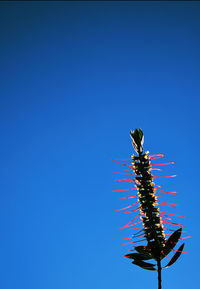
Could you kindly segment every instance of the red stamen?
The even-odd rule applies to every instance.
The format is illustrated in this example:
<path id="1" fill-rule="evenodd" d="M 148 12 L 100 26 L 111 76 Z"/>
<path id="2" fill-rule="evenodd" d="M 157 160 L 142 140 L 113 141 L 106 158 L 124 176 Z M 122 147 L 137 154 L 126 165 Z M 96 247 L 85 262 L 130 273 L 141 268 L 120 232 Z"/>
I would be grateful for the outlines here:
<path id="1" fill-rule="evenodd" d="M 134 230 L 144 228 L 142 225 L 141 227 L 133 228 L 129 228 L 126 230 Z"/>
<path id="2" fill-rule="evenodd" d="M 164 205 L 168 205 L 173 207 L 174 206 L 179 206 L 179 205 L 171 203 L 160 201 L 157 200 L 157 202 Z"/>
<path id="3" fill-rule="evenodd" d="M 165 214 L 174 216 L 179 217 L 183 217 L 185 216 L 177 215 L 173 214 L 164 212 L 162 211 L 160 211 L 160 213 L 164 213 Z"/>
<path id="4" fill-rule="evenodd" d="M 138 196 L 139 195 L 135 195 L 133 196 L 121 197 L 119 198 L 122 199 L 128 199 L 133 198 Z"/>
<path id="5" fill-rule="evenodd" d="M 128 160 L 132 160 L 132 158 L 124 159 L 117 158 L 116 160 L 123 160 L 127 161 Z"/>
<path id="6" fill-rule="evenodd" d="M 120 209 L 114 210 L 117 211 L 118 211 L 126 209 L 131 207 L 138 203 L 139 201 L 136 202 L 126 207 Z"/>
<path id="7" fill-rule="evenodd" d="M 181 238 L 180 237 L 181 241 L 183 239 L 191 238 L 193 236 L 189 236 Z"/>
<path id="8" fill-rule="evenodd" d="M 186 254 L 191 254 L 187 252 L 186 252 L 173 249 L 174 251 Z"/>
<path id="9" fill-rule="evenodd" d="M 130 224 L 141 215 L 139 213 L 137 216 L 128 223 L 122 227 L 119 228 L 121 229 L 125 228 Z"/>
<path id="10" fill-rule="evenodd" d="M 153 160 L 163 157 L 165 155 L 160 155 L 162 156 L 153 157 L 148 158 L 151 160 Z"/>
<path id="11" fill-rule="evenodd" d="M 155 190 L 159 192 L 166 193 L 174 195 L 176 195 L 176 192 L 165 191 L 158 188 L 155 188 Z"/>
<path id="12" fill-rule="evenodd" d="M 129 213 L 135 212 L 136 211 L 140 209 L 141 208 L 137 208 L 137 209 L 127 212 L 123 212 L 124 214 Z M 138 202 L 139 202 L 139 201 L 138 200 Z"/>
<path id="13" fill-rule="evenodd" d="M 135 222 L 134 224 L 130 224 L 129 226 L 126 227 L 130 227 L 142 222 L 142 220 L 138 222 Z"/>
<path id="14" fill-rule="evenodd" d="M 180 224 L 173 223 L 165 220 L 162 220 L 163 223 L 171 225 L 175 225 L 176 226 L 186 228 Z"/>
<path id="15" fill-rule="evenodd" d="M 114 190 L 111 192 L 118 192 L 123 191 L 136 190 L 138 188 L 129 188 L 131 189 L 126 189 L 118 190 Z"/>
<path id="16" fill-rule="evenodd" d="M 174 164 L 174 162 L 168 162 L 170 163 L 166 163 L 156 164 L 151 164 L 151 166 L 156 166 L 159 165 L 157 166 L 165 165 Z"/>
<path id="17" fill-rule="evenodd" d="M 156 179 L 159 178 L 165 178 L 176 177 L 176 175 L 172 175 L 170 176 L 153 176 L 153 180 L 155 177 Z"/>
<path id="18" fill-rule="evenodd" d="M 173 220 L 171 218 L 167 218 L 166 215 L 158 215 L 162 218 L 160 219 L 167 220 Z M 174 224 L 176 224 L 175 222 Z"/>
<path id="19" fill-rule="evenodd" d="M 112 172 L 118 174 L 131 175 L 135 175 L 135 173 L 130 173 L 116 172 Z"/>
<path id="20" fill-rule="evenodd" d="M 123 243 L 122 245 L 132 244 L 134 242 L 126 242 L 128 243 Z"/>
<path id="21" fill-rule="evenodd" d="M 162 228 L 165 230 L 173 231 L 174 233 L 174 230 L 166 228 Z M 182 233 L 186 233 L 188 231 L 182 231 Z M 168 234 L 168 233 L 164 233 L 167 234 Z M 163 218 L 163 217 L 162 216 L 162 218 Z M 171 233 L 169 233 L 169 234 L 170 234 Z"/>
<path id="22" fill-rule="evenodd" d="M 111 160 L 113 161 L 124 166 L 131 167 L 132 167 L 132 165 L 124 164 L 113 159 Z"/>
<path id="23" fill-rule="evenodd" d="M 162 252 L 160 253 L 166 257 L 171 261 L 171 260 L 168 256 L 163 253 L 163 251 L 160 251 Z"/>
<path id="24" fill-rule="evenodd" d="M 173 231 L 173 230 L 166 228 L 162 228 L 165 230 Z M 162 218 L 163 218 L 163 217 L 162 216 Z"/>
<path id="25" fill-rule="evenodd" d="M 128 179 L 113 179 L 116 181 L 122 181 L 133 182 L 131 183 L 135 182 L 135 181 Z"/>
<path id="26" fill-rule="evenodd" d="M 170 243 L 176 244 L 180 244 L 179 245 L 183 243 L 176 242 L 172 242 L 172 240 Z"/>
<path id="27" fill-rule="evenodd" d="M 159 188 L 161 188 L 163 186 L 157 185 L 155 182 L 154 185 Z"/>

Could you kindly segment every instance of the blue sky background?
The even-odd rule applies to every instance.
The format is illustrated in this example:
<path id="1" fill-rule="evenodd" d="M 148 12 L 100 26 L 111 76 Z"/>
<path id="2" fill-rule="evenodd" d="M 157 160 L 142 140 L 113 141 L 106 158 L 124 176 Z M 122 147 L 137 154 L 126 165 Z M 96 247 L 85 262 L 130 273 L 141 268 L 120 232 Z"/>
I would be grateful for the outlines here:
<path id="1" fill-rule="evenodd" d="M 177 177 L 160 182 L 166 188 L 178 191 L 177 197 L 169 196 L 166 200 L 179 203 L 176 213 L 186 216 L 182 221 L 193 239 L 187 239 L 185 249 L 191 255 L 183 255 L 173 267 L 163 271 L 163 288 L 180 288 L 199 287 L 199 218 L 199 159 L 200 55 L 200 4 L 196 2 L 106 2 L 48 2 L 42 3 L 0 2 L 0 23 L 1 43 L 0 47 L 1 67 L 0 123 L 1 139 L 1 172 L 0 217 L 1 227 L 0 250 L 0 287 L 4 289 L 64 289 L 157 288 L 157 273 L 140 269 L 122 256 L 131 248 L 122 246 L 123 238 L 127 236 L 127 232 L 119 229 L 130 217 L 114 211 L 131 202 L 119 199 L 123 194 L 111 192 L 123 186 L 113 181 L 113 171 L 122 168 L 112 162 L 111 158 L 129 158 L 133 152 L 129 135 L 129 130 L 142 127 L 145 137 L 145 149 L 153 153 L 165 153 L 164 161 L 175 161 L 175 165 L 167 167 L 161 175 L 177 173 Z"/>

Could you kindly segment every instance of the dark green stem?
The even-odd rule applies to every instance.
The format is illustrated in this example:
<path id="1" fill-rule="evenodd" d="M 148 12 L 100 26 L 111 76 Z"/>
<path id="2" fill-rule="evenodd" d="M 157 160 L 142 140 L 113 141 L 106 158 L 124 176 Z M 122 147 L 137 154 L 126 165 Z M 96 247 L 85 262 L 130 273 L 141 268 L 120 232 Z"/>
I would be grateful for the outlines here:
<path id="1" fill-rule="evenodd" d="M 162 268 L 161 267 L 161 262 L 159 258 L 157 261 L 158 276 L 158 289 L 161 289 L 161 272 Z"/>

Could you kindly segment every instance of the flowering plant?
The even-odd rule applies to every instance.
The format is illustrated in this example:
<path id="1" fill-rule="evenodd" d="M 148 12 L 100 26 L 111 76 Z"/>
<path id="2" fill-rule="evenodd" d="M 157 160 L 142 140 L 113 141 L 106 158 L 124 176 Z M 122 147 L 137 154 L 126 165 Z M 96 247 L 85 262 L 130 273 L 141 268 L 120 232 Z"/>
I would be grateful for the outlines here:
<path id="1" fill-rule="evenodd" d="M 170 266 L 175 263 L 180 256 L 183 251 L 184 244 L 178 243 L 183 239 L 187 238 L 191 236 L 181 238 L 181 234 L 187 232 L 182 230 L 183 226 L 180 224 L 171 221 L 171 216 L 180 217 L 184 217 L 182 216 L 162 211 L 159 209 L 158 205 L 165 205 L 173 208 L 179 205 L 177 205 L 172 203 L 164 202 L 158 199 L 158 194 L 167 194 L 174 195 L 177 193 L 164 190 L 154 182 L 155 179 L 173 177 L 176 175 L 166 176 L 156 176 L 152 174 L 152 170 L 161 170 L 155 167 L 171 164 L 174 162 L 158 164 L 153 164 L 152 161 L 161 157 L 164 155 L 158 154 L 150 155 L 148 151 L 144 152 L 143 149 L 144 138 L 142 130 L 134 129 L 136 130 L 130 132 L 132 143 L 136 153 L 129 159 L 117 159 L 113 161 L 126 167 L 122 172 L 116 172 L 114 173 L 132 176 L 130 179 L 115 179 L 118 181 L 125 181 L 135 186 L 130 188 L 116 191 L 129 191 L 136 190 L 137 194 L 124 197 L 121 199 L 138 199 L 130 205 L 116 211 L 125 210 L 131 208 L 130 211 L 123 212 L 133 214 L 138 213 L 129 223 L 120 228 L 125 228 L 129 230 L 134 230 L 135 233 L 126 239 L 130 240 L 127 244 L 134 244 L 141 241 L 141 242 L 146 241 L 146 245 L 134 246 L 135 253 L 129 250 L 130 253 L 126 254 L 125 257 L 131 259 L 132 263 L 144 269 L 158 272 L 158 289 L 161 289 L 161 270 Z M 161 262 L 165 257 L 170 260 L 165 266 L 161 267 Z M 176 244 L 181 244 L 177 251 L 175 248 Z M 167 256 L 172 252 L 176 253 L 171 257 Z M 132 208 L 138 204 L 138 207 L 132 209 Z M 148 261 L 152 259 L 154 263 Z M 165 236 L 170 235 L 168 239 Z M 141 226 L 137 227 L 140 222 Z M 131 163 L 127 163 L 127 161 L 131 161 Z M 178 229 L 174 229 L 174 227 L 178 227 Z"/>

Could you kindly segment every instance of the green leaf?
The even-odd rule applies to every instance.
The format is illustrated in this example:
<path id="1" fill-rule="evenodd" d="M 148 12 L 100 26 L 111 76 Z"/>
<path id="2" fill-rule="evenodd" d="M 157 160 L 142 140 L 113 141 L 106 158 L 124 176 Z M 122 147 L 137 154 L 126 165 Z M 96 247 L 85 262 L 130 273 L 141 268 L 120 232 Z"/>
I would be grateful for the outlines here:
<path id="1" fill-rule="evenodd" d="M 182 230 L 182 228 L 180 228 L 173 233 L 172 234 L 168 239 L 166 242 L 164 249 L 163 247 L 163 252 L 162 259 L 170 253 L 171 251 L 175 246 L 179 240 L 181 236 Z"/>
<path id="2" fill-rule="evenodd" d="M 137 153 L 142 152 L 143 150 L 143 143 L 144 139 L 142 130 L 140 128 L 139 130 L 135 129 L 134 131 L 130 131 L 130 134 L 132 139 L 132 143 L 134 148 Z"/>
<path id="3" fill-rule="evenodd" d="M 182 244 L 179 248 L 178 250 L 174 255 L 169 263 L 164 267 L 162 268 L 166 268 L 170 266 L 175 263 L 180 256 L 184 247 L 184 244 Z"/>
<path id="4" fill-rule="evenodd" d="M 138 130 L 138 131 L 141 143 L 141 144 L 143 147 L 144 139 L 143 133 L 141 129 Z"/>
<path id="5" fill-rule="evenodd" d="M 135 131 L 131 131 L 130 133 L 132 140 L 132 144 L 136 152 L 139 152 L 140 151 L 138 147 L 138 141 L 136 129 Z"/>
<path id="6" fill-rule="evenodd" d="M 136 246 L 135 249 L 137 252 L 142 253 L 146 253 L 146 246 Z"/>
<path id="7" fill-rule="evenodd" d="M 141 254 L 147 257 L 149 258 L 147 259 L 152 259 L 152 254 L 148 251 L 146 246 L 138 246 L 134 248 L 136 249 L 135 250 Z"/>
<path id="8" fill-rule="evenodd" d="M 123 257 L 129 258 L 135 260 L 147 260 L 152 259 L 151 256 L 147 255 L 148 254 L 138 253 L 130 253 L 128 254 L 127 254 Z"/>
<path id="9" fill-rule="evenodd" d="M 136 262 L 136 260 L 131 263 L 134 264 L 144 269 L 149 270 L 155 270 L 153 271 L 157 270 L 153 267 L 156 265 L 153 264 L 138 260 Z"/>

